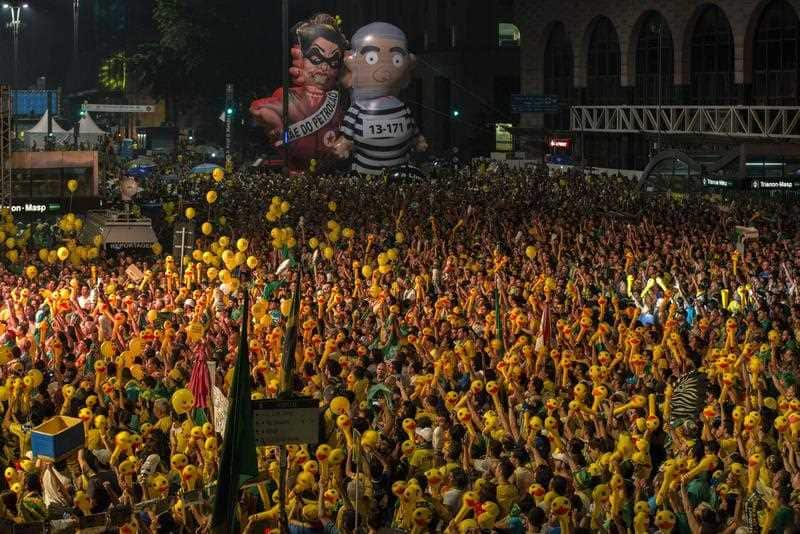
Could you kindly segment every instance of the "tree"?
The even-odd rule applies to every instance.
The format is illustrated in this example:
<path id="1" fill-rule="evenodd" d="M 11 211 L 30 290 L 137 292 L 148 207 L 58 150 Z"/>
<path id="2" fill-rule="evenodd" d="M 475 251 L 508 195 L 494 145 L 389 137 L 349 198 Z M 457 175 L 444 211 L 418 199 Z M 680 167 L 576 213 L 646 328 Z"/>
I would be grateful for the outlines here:
<path id="1" fill-rule="evenodd" d="M 130 61 L 130 67 L 137 79 L 148 85 L 152 94 L 173 101 L 177 106 L 205 104 L 221 109 L 225 83 L 234 83 L 238 98 L 243 102 L 272 90 L 280 81 L 281 50 L 280 2 L 231 2 L 227 0 L 156 0 L 153 15 L 159 34 L 159 41 L 140 46 Z"/>

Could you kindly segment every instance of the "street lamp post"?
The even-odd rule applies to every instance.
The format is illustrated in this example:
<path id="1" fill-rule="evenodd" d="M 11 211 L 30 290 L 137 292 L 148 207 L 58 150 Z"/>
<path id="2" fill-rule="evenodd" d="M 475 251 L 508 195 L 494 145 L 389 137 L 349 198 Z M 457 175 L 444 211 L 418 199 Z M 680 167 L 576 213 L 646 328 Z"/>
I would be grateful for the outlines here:
<path id="1" fill-rule="evenodd" d="M 28 8 L 28 3 L 15 2 L 10 4 L 5 2 L 2 9 L 10 11 L 11 19 L 9 26 L 12 32 L 13 62 L 13 87 L 18 88 L 18 75 L 19 53 L 19 39 L 21 31 L 22 21 L 22 11 Z"/>
<path id="2" fill-rule="evenodd" d="M 73 0 L 73 60 L 77 61 L 78 55 L 78 42 L 79 18 L 80 0 Z"/>

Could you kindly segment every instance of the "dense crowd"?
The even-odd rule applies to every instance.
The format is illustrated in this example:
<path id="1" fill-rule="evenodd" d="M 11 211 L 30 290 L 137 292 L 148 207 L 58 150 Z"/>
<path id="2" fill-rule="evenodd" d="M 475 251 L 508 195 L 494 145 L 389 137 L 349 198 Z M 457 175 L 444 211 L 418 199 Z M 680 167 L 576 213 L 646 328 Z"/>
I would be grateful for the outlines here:
<path id="1" fill-rule="evenodd" d="M 216 184 L 210 177 L 185 177 L 219 193 L 212 207 L 197 205 L 196 222 L 214 221 L 208 236 L 201 234 L 184 273 L 171 257 L 108 252 L 91 261 L 40 262 L 33 251 L 18 262 L 37 269 L 0 276 L 2 342 L 0 401 L 3 405 L 0 517 L 17 523 L 87 516 L 127 505 L 134 509 L 121 532 L 200 532 L 209 525 L 209 503 L 185 499 L 190 489 L 214 487 L 225 420 L 212 412 L 228 391 L 238 344 L 244 292 L 249 291 L 252 307 L 249 337 L 252 397 L 276 397 L 294 275 L 303 269 L 293 391 L 318 399 L 322 415 L 321 443 L 290 446 L 286 486 L 291 533 L 377 531 L 386 526 L 408 532 L 576 533 L 581 532 L 794 532 L 800 524 L 799 403 L 797 388 L 800 335 L 798 203 L 766 197 L 671 196 L 647 193 L 627 178 L 492 167 L 484 162 L 415 183 L 389 177 L 280 176 L 261 173 L 235 173 Z M 278 526 L 276 448 L 258 448 L 262 480 L 243 489 L 240 499 L 242 529 L 255 533 Z M 53 462 L 31 454 L 31 429 L 58 414 L 82 418 L 87 441 L 77 454 Z M 197 360 L 214 362 L 209 408 L 187 409 L 185 392 Z M 737 245 L 737 226 L 754 228 L 759 234 Z M 278 275 L 275 270 L 287 257 L 295 260 Z M 178 209 L 158 224 L 185 217 Z M 131 264 L 144 275 L 132 278 Z"/>

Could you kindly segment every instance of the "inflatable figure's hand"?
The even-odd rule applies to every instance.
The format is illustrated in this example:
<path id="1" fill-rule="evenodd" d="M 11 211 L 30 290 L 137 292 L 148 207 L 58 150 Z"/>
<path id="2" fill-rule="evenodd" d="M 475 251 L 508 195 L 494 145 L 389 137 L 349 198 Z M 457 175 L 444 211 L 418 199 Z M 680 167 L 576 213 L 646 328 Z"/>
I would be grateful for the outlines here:
<path id="1" fill-rule="evenodd" d="M 275 97 L 268 97 L 251 102 L 250 112 L 257 122 L 267 127 L 269 131 L 273 132 L 277 131 L 279 134 L 283 127 L 282 114 L 281 115 L 282 107 Z"/>
<path id="2" fill-rule="evenodd" d="M 418 152 L 423 152 L 427 151 L 428 147 L 428 144 L 424 136 L 420 135 L 416 138 L 415 143 L 415 150 Z"/>
<path id="3" fill-rule="evenodd" d="M 291 49 L 291 66 L 288 70 L 292 80 L 292 85 L 297 86 L 303 86 L 307 84 L 307 80 L 304 73 L 304 58 L 301 50 L 299 46 L 293 46 Z"/>
<path id="4" fill-rule="evenodd" d="M 343 137 L 338 138 L 333 146 L 333 151 L 336 156 L 341 159 L 348 159 L 353 146 L 353 142 Z"/>

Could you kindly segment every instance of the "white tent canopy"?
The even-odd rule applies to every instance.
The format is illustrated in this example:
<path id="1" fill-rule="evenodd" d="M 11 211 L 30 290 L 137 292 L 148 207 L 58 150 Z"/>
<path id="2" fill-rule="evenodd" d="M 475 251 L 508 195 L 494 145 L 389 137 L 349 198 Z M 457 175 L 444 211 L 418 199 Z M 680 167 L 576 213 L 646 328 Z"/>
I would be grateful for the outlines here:
<path id="1" fill-rule="evenodd" d="M 35 142 L 40 147 L 44 146 L 48 132 L 48 113 L 46 110 L 35 126 L 25 132 L 25 142 L 28 147 L 32 147 Z M 56 144 L 63 144 L 69 142 L 69 133 L 64 130 L 55 120 L 51 120 L 51 131 L 53 135 L 52 141 Z"/>
<path id="2" fill-rule="evenodd" d="M 88 111 L 80 120 L 78 124 L 79 130 L 78 141 L 92 144 L 100 141 L 106 134 L 95 122 L 91 117 Z M 75 128 L 69 130 L 67 133 L 74 136 Z"/>
<path id="3" fill-rule="evenodd" d="M 26 131 L 26 134 L 38 133 L 43 134 L 47 134 L 48 132 L 47 123 L 48 125 L 48 116 L 49 112 L 45 110 L 45 112 L 35 126 L 31 129 Z M 51 130 L 53 134 L 62 134 L 67 133 L 54 119 L 52 122 Z"/>
<path id="4" fill-rule="evenodd" d="M 79 134 L 82 135 L 86 134 L 97 135 L 106 135 L 106 132 L 101 129 L 97 125 L 91 117 L 88 112 L 81 119 L 79 122 Z"/>

